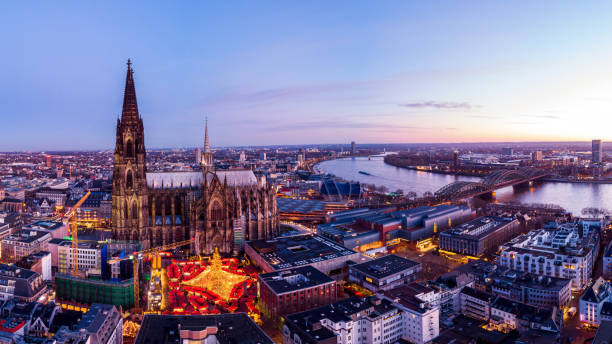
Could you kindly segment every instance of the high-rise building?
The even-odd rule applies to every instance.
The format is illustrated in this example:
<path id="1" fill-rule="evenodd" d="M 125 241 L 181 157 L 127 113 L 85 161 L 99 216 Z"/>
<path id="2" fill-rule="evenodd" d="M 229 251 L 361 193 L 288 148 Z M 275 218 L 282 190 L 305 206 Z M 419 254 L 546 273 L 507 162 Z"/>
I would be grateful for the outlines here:
<path id="1" fill-rule="evenodd" d="M 542 152 L 541 150 L 537 150 L 533 152 L 532 153 L 532 161 L 537 162 L 542 160 Z"/>
<path id="2" fill-rule="evenodd" d="M 52 157 L 50 155 L 46 155 L 45 159 L 46 161 L 46 167 L 48 167 L 48 168 L 52 167 Z"/>
<path id="3" fill-rule="evenodd" d="M 265 161 L 267 158 L 266 152 L 262 152 L 261 154 L 260 152 L 260 160 L 261 160 Z"/>
<path id="4" fill-rule="evenodd" d="M 202 153 L 201 148 L 197 147 L 195 151 L 195 156 L 196 164 L 199 165 L 201 164 L 202 160 Z"/>
<path id="5" fill-rule="evenodd" d="M 351 155 L 355 155 L 356 153 L 356 145 L 355 141 L 352 141 L 351 144 Z"/>
<path id="6" fill-rule="evenodd" d="M 514 153 L 513 148 L 509 147 L 506 147 L 502 148 L 502 155 L 507 156 L 512 156 Z"/>
<path id="7" fill-rule="evenodd" d="M 602 141 L 600 140 L 592 140 L 592 162 L 595 163 L 601 163 L 602 161 Z"/>
<path id="8" fill-rule="evenodd" d="M 245 162 L 246 160 L 246 155 L 244 151 L 242 151 L 240 152 L 239 161 L 241 162 Z"/>

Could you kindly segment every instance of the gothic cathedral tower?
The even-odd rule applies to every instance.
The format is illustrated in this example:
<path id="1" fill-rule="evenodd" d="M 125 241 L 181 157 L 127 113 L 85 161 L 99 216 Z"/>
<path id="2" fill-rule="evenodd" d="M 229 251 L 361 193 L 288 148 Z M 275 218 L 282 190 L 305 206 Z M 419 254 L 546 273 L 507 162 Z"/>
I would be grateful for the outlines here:
<path id="1" fill-rule="evenodd" d="M 204 150 L 202 154 L 202 157 L 201 161 L 203 166 L 205 170 L 212 170 L 214 169 L 212 152 L 210 147 L 210 143 L 208 133 L 208 121 L 206 118 L 205 127 L 205 135 Z"/>
<path id="2" fill-rule="evenodd" d="M 144 140 L 144 131 L 143 122 L 138 111 L 135 88 L 130 60 L 128 59 L 126 80 L 121 118 L 117 120 L 116 137 L 116 146 L 114 154 L 113 184 L 112 195 L 112 218 L 113 238 L 120 240 L 133 240 L 145 242 L 148 237 L 146 230 L 148 226 L 147 202 L 146 163 L 146 154 Z"/>

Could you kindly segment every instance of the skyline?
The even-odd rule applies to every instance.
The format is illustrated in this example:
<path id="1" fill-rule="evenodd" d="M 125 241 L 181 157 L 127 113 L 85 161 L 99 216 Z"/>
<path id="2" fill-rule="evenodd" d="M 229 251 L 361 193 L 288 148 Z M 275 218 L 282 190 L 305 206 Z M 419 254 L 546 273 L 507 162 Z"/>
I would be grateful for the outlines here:
<path id="1" fill-rule="evenodd" d="M 600 4 L 599 11 L 585 3 L 553 7 L 554 2 L 499 4 L 476 2 L 425 4 L 394 2 L 379 4 L 356 3 L 352 6 L 316 2 L 284 8 L 258 4 L 230 8 L 223 4 L 75 4 L 68 10 L 40 2 L 32 9 L 4 3 L 0 10 L 11 15 L 0 25 L 7 36 L 7 53 L 0 57 L 3 67 L 0 89 L 4 129 L 0 151 L 41 151 L 110 149 L 117 117 L 120 113 L 126 60 L 132 58 L 139 106 L 147 130 L 146 145 L 151 148 L 175 148 L 203 146 L 204 116 L 208 116 L 211 146 L 254 146 L 331 143 L 426 143 L 564 141 L 612 140 L 604 125 L 612 107 L 612 68 L 606 64 L 612 55 L 612 25 L 606 16 L 612 4 Z"/>

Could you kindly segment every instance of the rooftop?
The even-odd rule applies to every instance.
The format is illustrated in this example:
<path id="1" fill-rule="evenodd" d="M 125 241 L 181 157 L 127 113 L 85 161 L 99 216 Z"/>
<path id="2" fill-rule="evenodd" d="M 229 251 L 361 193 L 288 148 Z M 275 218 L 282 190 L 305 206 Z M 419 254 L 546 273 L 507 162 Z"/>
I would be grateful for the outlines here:
<path id="1" fill-rule="evenodd" d="M 442 235 L 449 236 L 472 238 L 483 238 L 503 227 L 517 220 L 511 219 L 489 216 L 481 217 L 452 228 L 440 234 Z"/>
<path id="2" fill-rule="evenodd" d="M 353 255 L 357 253 L 329 240 L 317 235 L 302 235 L 285 237 L 281 237 L 271 240 L 258 240 L 247 243 L 271 266 L 277 270 L 281 270 L 310 264 L 341 257 Z"/>
<path id="3" fill-rule="evenodd" d="M 148 314 L 144 316 L 140 329 L 135 340 L 135 344 L 151 344 L 182 343 L 181 338 L 182 331 L 203 332 L 210 333 L 215 335 L 219 343 L 252 344 L 258 343 L 265 344 L 274 342 L 244 313 L 235 313 L 233 314 L 205 315 L 173 316 L 175 315 L 160 315 Z"/>
<path id="4" fill-rule="evenodd" d="M 335 281 L 312 266 L 307 265 L 305 266 L 282 271 L 260 274 L 258 277 L 276 293 L 279 294 L 317 286 Z"/>
<path id="5" fill-rule="evenodd" d="M 392 254 L 366 262 L 351 266 L 351 270 L 356 270 L 364 274 L 375 277 L 376 279 L 380 279 L 386 277 L 399 273 L 407 269 L 420 265 L 420 263 Z"/>

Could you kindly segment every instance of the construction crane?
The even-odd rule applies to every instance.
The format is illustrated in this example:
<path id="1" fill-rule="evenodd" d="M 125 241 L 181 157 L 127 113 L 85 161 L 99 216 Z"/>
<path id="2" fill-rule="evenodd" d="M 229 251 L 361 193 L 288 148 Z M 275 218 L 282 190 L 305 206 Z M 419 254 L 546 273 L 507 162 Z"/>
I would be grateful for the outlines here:
<path id="1" fill-rule="evenodd" d="M 90 195 L 92 191 L 88 191 L 71 209 L 64 217 L 63 221 L 65 225 L 69 220 L 72 239 L 72 273 L 74 277 L 78 276 L 78 228 L 76 218 L 76 213 L 78 208 L 80 208 Z"/>
<path id="2" fill-rule="evenodd" d="M 139 261 L 146 255 L 150 255 L 154 254 L 156 258 L 159 252 L 165 251 L 192 244 L 191 243 L 191 240 L 186 240 L 178 242 L 135 252 L 127 257 L 111 259 L 107 261 L 109 264 L 113 264 L 128 260 L 133 260 L 134 286 L 134 306 L 136 310 L 139 310 L 140 297 L 139 292 Z M 154 260 L 157 261 L 157 258 Z"/>

